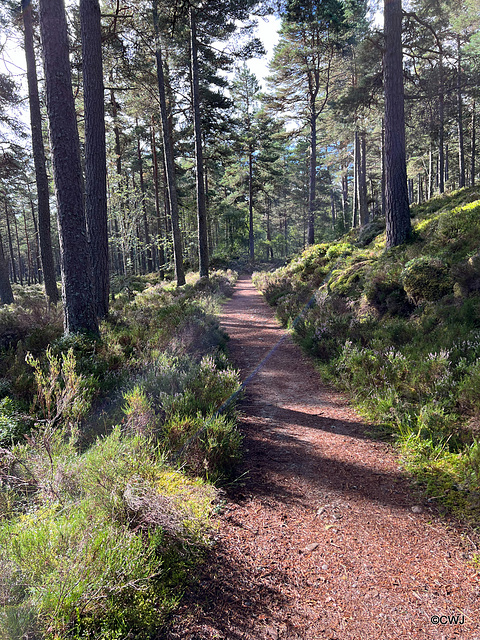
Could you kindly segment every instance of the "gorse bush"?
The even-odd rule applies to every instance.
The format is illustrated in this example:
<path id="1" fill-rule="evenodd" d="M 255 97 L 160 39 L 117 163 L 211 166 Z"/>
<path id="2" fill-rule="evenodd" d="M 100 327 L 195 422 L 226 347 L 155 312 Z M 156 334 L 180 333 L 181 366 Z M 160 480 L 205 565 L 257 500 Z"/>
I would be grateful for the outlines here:
<path id="1" fill-rule="evenodd" d="M 382 225 L 373 225 L 368 230 L 356 230 L 340 241 L 311 247 L 285 267 L 271 273 L 256 274 L 254 280 L 285 325 L 292 327 L 300 343 L 319 359 L 325 376 L 350 392 L 367 415 L 391 431 L 399 442 L 410 465 L 424 480 L 428 490 L 454 510 L 479 518 L 477 458 L 477 440 L 480 436 L 480 340 L 480 266 L 478 251 L 480 201 L 476 190 L 462 190 L 413 208 L 414 237 L 409 243 L 385 252 L 385 238 Z M 459 487 L 468 487 L 468 491 L 460 496 Z M 304 306 L 309 299 L 313 304 Z"/>

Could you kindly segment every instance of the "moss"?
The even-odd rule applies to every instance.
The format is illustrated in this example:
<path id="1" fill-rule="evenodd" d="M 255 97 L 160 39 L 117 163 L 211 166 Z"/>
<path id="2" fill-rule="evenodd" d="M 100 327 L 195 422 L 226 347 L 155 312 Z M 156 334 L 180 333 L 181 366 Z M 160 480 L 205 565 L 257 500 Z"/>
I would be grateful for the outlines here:
<path id="1" fill-rule="evenodd" d="M 410 300 L 416 304 L 426 301 L 436 301 L 453 291 L 453 284 L 448 267 L 441 259 L 434 257 L 424 256 L 412 260 L 407 263 L 402 273 L 402 284 Z"/>
<path id="2" fill-rule="evenodd" d="M 371 264 L 370 260 L 359 262 L 345 268 L 338 268 L 331 273 L 329 284 L 329 290 L 336 295 L 348 295 L 354 298 L 358 298 L 361 293 L 365 279 Z"/>

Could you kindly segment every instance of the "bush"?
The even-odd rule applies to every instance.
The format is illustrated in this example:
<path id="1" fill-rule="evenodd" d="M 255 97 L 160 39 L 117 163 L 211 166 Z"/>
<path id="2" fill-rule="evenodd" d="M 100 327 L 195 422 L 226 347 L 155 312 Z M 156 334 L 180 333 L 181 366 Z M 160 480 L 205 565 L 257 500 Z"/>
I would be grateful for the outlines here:
<path id="1" fill-rule="evenodd" d="M 382 316 L 386 314 L 408 317 L 414 310 L 414 306 L 408 299 L 405 290 L 400 282 L 391 276 L 378 274 L 366 283 L 364 291 L 368 302 L 373 305 L 378 312 Z"/>
<path id="2" fill-rule="evenodd" d="M 14 402 L 10 397 L 5 397 L 0 402 L 0 446 L 7 446 L 20 439 L 32 429 L 32 421 L 30 417 L 21 414 Z"/>
<path id="3" fill-rule="evenodd" d="M 234 468 L 241 456 L 241 446 L 242 438 L 234 422 L 225 416 L 214 416 L 206 419 L 199 415 L 195 417 L 185 417 L 181 415 L 175 415 L 163 425 L 162 436 L 162 441 L 166 451 L 174 455 L 174 459 L 194 475 L 203 476 L 211 482 L 230 477 Z"/>
<path id="4" fill-rule="evenodd" d="M 455 266 L 452 271 L 452 274 L 455 281 L 455 292 L 460 294 L 463 297 L 467 297 L 472 293 L 480 291 L 480 254 L 476 254 L 463 262 Z"/>
<path id="5" fill-rule="evenodd" d="M 412 302 L 417 305 L 425 301 L 435 301 L 439 300 L 444 296 L 452 292 L 453 285 L 447 265 L 439 258 L 424 256 L 407 262 L 401 276 L 404 289 Z"/>
<path id="6" fill-rule="evenodd" d="M 124 435 L 118 426 L 110 436 L 100 440 L 81 456 L 71 445 L 49 449 L 24 445 L 21 451 L 24 464 L 35 471 L 39 497 L 42 492 L 50 498 L 42 506 L 0 524 L 1 562 L 15 568 L 5 577 L 9 606 L 36 611 L 37 624 L 52 637 L 88 637 L 108 640 L 124 638 L 127 633 L 135 633 L 136 638 L 148 637 L 158 627 L 178 597 L 178 584 L 184 581 L 184 572 L 205 543 L 215 491 L 197 480 L 193 481 L 166 467 L 158 449 L 148 437 Z M 55 472 L 52 476 L 48 458 L 52 459 Z M 46 465 L 38 461 L 39 455 L 46 458 Z"/>
<path id="7" fill-rule="evenodd" d="M 0 436 L 6 444 L 19 440 L 0 456 L 0 562 L 3 574 L 0 584 L 1 605 L 8 604 L 0 613 L 0 639 L 7 637 L 89 638 L 112 640 L 129 637 L 146 640 L 158 631 L 207 545 L 216 490 L 199 478 L 190 478 L 166 462 L 197 430 L 184 461 L 189 474 L 199 474 L 213 481 L 228 476 L 240 454 L 241 437 L 235 425 L 233 403 L 224 417 L 210 415 L 239 389 L 238 374 L 230 368 L 222 348 L 226 340 L 215 317 L 220 296 L 230 293 L 236 273 L 212 273 L 209 281 L 189 277 L 189 283 L 178 290 L 172 283 L 159 283 L 155 275 L 116 281 L 118 295 L 101 327 L 101 340 L 78 334 L 61 337 L 61 324 L 45 319 L 39 331 L 33 320 L 37 311 L 45 318 L 45 304 L 20 296 L 21 304 L 0 309 L 0 326 L 9 327 L 0 360 L 5 376 L 0 382 Z M 88 420 L 90 431 L 98 433 L 99 421 L 110 434 L 94 443 L 84 435 Z M 22 413 L 28 406 L 35 419 L 26 420 Z M 116 425 L 122 403 L 124 419 L 121 426 Z M 92 403 L 102 392 L 104 396 L 92 412 Z M 33 429 L 22 438 L 23 430 L 35 422 Z M 116 384 L 118 393 L 104 397 Z M 25 407 L 17 401 L 21 392 Z"/>

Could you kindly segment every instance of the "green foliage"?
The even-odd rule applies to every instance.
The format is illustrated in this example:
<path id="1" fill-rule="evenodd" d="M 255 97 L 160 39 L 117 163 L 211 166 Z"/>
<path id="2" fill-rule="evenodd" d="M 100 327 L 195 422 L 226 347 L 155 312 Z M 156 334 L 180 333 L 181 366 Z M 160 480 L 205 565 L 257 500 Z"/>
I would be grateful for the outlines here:
<path id="1" fill-rule="evenodd" d="M 29 432 L 33 423 L 30 418 L 21 414 L 18 408 L 10 397 L 5 397 L 0 402 L 0 446 L 7 446 L 21 438 L 25 434 Z"/>
<path id="2" fill-rule="evenodd" d="M 126 633 L 135 631 L 137 638 L 146 637 L 157 628 L 177 599 L 178 579 L 183 583 L 185 569 L 204 544 L 215 492 L 198 481 L 192 481 L 166 467 L 162 457 L 152 441 L 142 436 L 127 436 L 117 427 L 111 435 L 99 441 L 82 456 L 69 446 L 51 454 L 56 471 L 52 484 L 48 489 L 50 500 L 0 525 L 0 540 L 3 561 L 13 567 L 6 580 L 10 587 L 10 606 L 36 611 L 37 624 L 48 632 L 48 637 L 64 637 L 73 631 L 74 637 L 121 638 Z M 47 469 L 48 465 L 39 465 L 35 459 L 47 452 L 27 446 L 22 452 L 26 465 L 36 468 L 38 492 L 45 492 L 47 476 L 42 478 L 40 467 Z M 15 584 L 23 584 L 22 590 L 15 590 Z"/>
<path id="3" fill-rule="evenodd" d="M 447 265 L 439 258 L 427 256 L 423 256 L 407 262 L 401 276 L 404 289 L 411 300 L 416 304 L 426 301 L 435 301 L 452 292 L 453 286 Z"/>
<path id="4" fill-rule="evenodd" d="M 239 461 L 242 441 L 241 436 L 233 421 L 225 416 L 216 416 L 204 419 L 200 414 L 195 417 L 189 417 L 181 414 L 172 416 L 163 426 L 161 440 L 167 451 L 175 451 L 175 459 L 192 474 L 206 477 L 211 483 L 229 476 L 234 465 Z"/>
<path id="5" fill-rule="evenodd" d="M 38 408 L 43 419 L 54 423 L 60 421 L 76 424 L 85 416 L 91 406 L 92 391 L 87 379 L 77 372 L 76 359 L 72 348 L 59 356 L 55 356 L 50 347 L 46 348 L 45 354 L 47 366 L 43 368 L 39 360 L 34 358 L 29 352 L 26 356 L 26 361 L 34 370 L 34 375 L 37 387 L 37 394 L 35 398 L 35 404 Z"/>
<path id="6" fill-rule="evenodd" d="M 407 316 L 411 314 L 415 306 L 408 300 L 406 292 L 401 282 L 392 274 L 379 271 L 376 275 L 372 276 L 365 284 L 364 292 L 367 300 L 376 310 L 381 317 L 388 313 L 393 316 Z"/>
<path id="7" fill-rule="evenodd" d="M 211 516 L 217 491 L 195 475 L 217 482 L 230 475 L 241 452 L 241 438 L 235 423 L 234 403 L 221 417 L 211 415 L 239 389 L 238 373 L 231 369 L 223 350 L 226 339 L 215 318 L 221 298 L 231 292 L 236 274 L 217 272 L 206 282 L 191 277 L 181 290 L 153 278 L 117 283 L 119 291 L 110 316 L 102 323 L 100 339 L 74 334 L 63 337 L 46 327 L 45 336 L 54 336 L 27 354 L 24 347 L 33 331 L 21 334 L 26 342 L 12 340 L 0 354 L 9 367 L 0 383 L 0 446 L 7 446 L 0 459 L 0 561 L 2 565 L 0 628 L 0 638 L 26 637 L 118 639 L 128 637 L 149 638 L 160 629 L 208 544 Z M 100 416 L 107 426 L 107 436 L 94 439 Z M 14 323 L 14 314 L 1 309 L 8 321 Z M 31 301 L 27 295 L 22 301 L 27 309 Z M 28 407 L 31 417 L 24 417 Z"/>

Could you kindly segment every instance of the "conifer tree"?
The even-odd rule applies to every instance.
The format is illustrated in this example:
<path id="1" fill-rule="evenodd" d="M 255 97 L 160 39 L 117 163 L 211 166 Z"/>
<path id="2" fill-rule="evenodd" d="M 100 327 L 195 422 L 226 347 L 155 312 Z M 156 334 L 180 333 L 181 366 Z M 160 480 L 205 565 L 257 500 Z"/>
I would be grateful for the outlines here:
<path id="1" fill-rule="evenodd" d="M 39 0 L 39 13 L 45 77 L 47 108 L 57 204 L 57 211 L 60 240 L 64 325 L 66 333 L 81 331 L 98 332 L 98 328 L 93 296 L 91 265 L 85 220 L 83 178 L 74 100 L 72 88 L 66 16 L 63 0 Z"/>
<path id="2" fill-rule="evenodd" d="M 404 99 L 402 41 L 402 9 L 401 0 L 384 0 L 384 32 L 385 38 L 384 61 L 385 124 L 385 176 L 387 249 L 404 243 L 411 233 L 410 213 L 408 199 L 406 165 L 405 134 Z"/>

